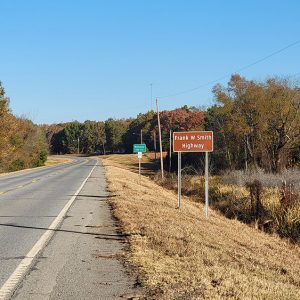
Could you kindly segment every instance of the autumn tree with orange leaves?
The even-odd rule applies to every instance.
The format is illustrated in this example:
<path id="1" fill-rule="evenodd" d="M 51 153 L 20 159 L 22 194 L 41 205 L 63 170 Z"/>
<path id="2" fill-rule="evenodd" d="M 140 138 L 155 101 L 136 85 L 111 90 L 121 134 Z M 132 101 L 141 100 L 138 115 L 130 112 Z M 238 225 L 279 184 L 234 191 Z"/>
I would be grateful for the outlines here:
<path id="1" fill-rule="evenodd" d="M 280 172 L 285 168 L 294 164 L 300 159 L 296 157 L 292 160 L 290 155 L 300 146 L 300 89 L 287 80 L 278 78 L 272 78 L 262 82 L 257 82 L 252 80 L 248 80 L 238 75 L 233 75 L 227 87 L 216 85 L 213 90 L 216 101 L 216 105 L 210 108 L 206 115 L 206 128 L 214 130 L 218 151 L 214 154 L 217 162 L 222 159 L 222 157 L 226 159 L 226 167 L 231 169 L 242 168 L 254 168 L 261 167 L 268 171 L 276 172 Z"/>
<path id="2" fill-rule="evenodd" d="M 43 131 L 36 125 L 34 125 L 31 121 L 24 118 L 16 118 L 11 112 L 9 108 L 9 99 L 6 97 L 4 89 L 0 81 L 0 172 L 13 171 L 31 167 L 35 167 L 43 165 L 47 157 L 47 145 Z"/>

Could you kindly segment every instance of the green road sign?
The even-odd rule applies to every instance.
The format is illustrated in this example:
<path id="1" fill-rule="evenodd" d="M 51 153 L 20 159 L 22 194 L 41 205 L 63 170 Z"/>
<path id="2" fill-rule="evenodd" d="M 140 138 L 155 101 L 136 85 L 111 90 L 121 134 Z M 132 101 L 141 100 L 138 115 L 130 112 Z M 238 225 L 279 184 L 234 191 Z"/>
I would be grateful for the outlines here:
<path id="1" fill-rule="evenodd" d="M 146 145 L 144 144 L 134 144 L 133 147 L 133 152 L 135 153 L 142 152 L 146 152 Z"/>

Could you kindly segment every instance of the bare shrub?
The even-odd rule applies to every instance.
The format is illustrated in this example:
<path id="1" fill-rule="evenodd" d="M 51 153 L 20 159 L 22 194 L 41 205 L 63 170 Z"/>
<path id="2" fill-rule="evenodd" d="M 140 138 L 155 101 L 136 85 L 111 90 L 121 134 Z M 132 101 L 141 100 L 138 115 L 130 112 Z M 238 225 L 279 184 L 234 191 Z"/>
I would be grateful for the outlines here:
<path id="1" fill-rule="evenodd" d="M 261 201 L 262 185 L 260 181 L 256 180 L 252 181 L 254 182 L 250 182 L 246 183 L 246 187 L 248 188 L 250 192 L 251 206 L 251 214 L 255 216 L 256 219 L 260 218 L 262 216 L 263 212 L 263 206 Z"/>
<path id="2" fill-rule="evenodd" d="M 299 199 L 299 194 L 298 196 L 294 189 L 294 185 L 292 184 L 287 185 L 286 181 L 283 181 L 281 189 L 280 192 L 281 199 L 280 197 L 281 208 L 285 211 L 294 206 Z"/>
<path id="3" fill-rule="evenodd" d="M 250 202 L 245 202 L 242 198 L 235 201 L 226 201 L 223 205 L 221 211 L 226 212 L 230 209 L 232 215 L 238 216 L 238 219 L 246 223 L 253 222 L 253 217 L 255 217 L 256 226 L 265 231 L 278 234 L 282 237 L 287 238 L 294 242 L 299 242 L 300 238 L 300 170 L 297 168 L 284 170 L 281 174 L 267 173 L 260 169 L 256 171 L 233 171 L 224 173 L 221 177 L 223 184 L 231 186 L 233 190 L 232 197 L 234 199 L 239 188 L 246 187 L 250 193 Z M 255 186 L 259 181 L 261 185 Z M 228 212 L 224 214 L 228 217 Z"/>

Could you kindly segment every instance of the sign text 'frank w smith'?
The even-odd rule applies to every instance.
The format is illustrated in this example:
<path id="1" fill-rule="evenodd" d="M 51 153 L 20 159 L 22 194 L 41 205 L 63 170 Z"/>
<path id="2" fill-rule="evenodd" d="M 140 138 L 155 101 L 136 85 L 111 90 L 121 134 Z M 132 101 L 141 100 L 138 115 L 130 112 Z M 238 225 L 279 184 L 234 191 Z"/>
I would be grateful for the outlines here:
<path id="1" fill-rule="evenodd" d="M 213 150 L 213 132 L 211 131 L 190 131 L 188 132 L 174 132 L 173 135 L 173 151 L 176 152 L 212 152 Z"/>

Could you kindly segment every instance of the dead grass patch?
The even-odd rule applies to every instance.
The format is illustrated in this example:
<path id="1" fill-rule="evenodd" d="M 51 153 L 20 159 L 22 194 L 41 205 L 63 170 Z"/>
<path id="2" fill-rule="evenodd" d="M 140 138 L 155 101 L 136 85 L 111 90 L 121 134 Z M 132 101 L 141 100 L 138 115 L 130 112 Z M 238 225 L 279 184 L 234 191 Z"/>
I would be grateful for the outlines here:
<path id="1" fill-rule="evenodd" d="M 110 159 L 104 159 L 109 192 L 119 195 L 110 200 L 113 208 L 115 217 L 119 220 L 123 233 L 129 235 L 128 239 L 130 248 L 127 258 L 130 264 L 137 268 L 142 285 L 149 289 L 148 299 L 300 299 L 300 248 L 276 237 L 265 234 L 235 220 L 230 220 L 211 210 L 208 221 L 204 216 L 202 204 L 190 201 L 187 197 L 183 197 L 183 204 L 181 210 L 176 209 L 177 199 L 176 194 L 156 184 L 144 176 L 140 186 L 138 175 L 124 168 Z"/>
<path id="2" fill-rule="evenodd" d="M 59 164 L 71 162 L 72 160 L 73 159 L 62 156 L 61 156 L 52 155 L 48 156 L 46 163 L 45 161 L 45 166 L 51 166 Z"/>
<path id="3" fill-rule="evenodd" d="M 136 173 L 138 173 L 138 169 L 139 167 L 137 154 L 113 154 L 105 156 L 106 161 L 116 166 L 117 165 L 124 168 Z M 150 176 L 155 174 L 155 172 L 159 169 L 158 160 L 156 162 L 154 159 L 154 153 L 144 153 L 141 162 L 141 173 L 144 175 Z M 157 157 L 159 158 L 159 154 Z"/>

